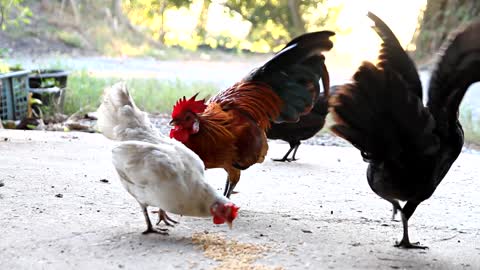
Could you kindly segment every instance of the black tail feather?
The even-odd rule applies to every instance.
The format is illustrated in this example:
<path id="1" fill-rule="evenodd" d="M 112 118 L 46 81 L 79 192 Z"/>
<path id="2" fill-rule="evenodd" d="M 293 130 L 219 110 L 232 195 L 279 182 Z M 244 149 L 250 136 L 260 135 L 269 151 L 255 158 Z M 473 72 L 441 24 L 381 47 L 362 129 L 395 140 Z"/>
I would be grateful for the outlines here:
<path id="1" fill-rule="evenodd" d="M 281 69 L 286 66 L 304 62 L 309 58 L 315 55 L 321 55 L 321 52 L 328 51 L 333 47 L 333 42 L 329 38 L 336 34 L 330 31 L 318 31 L 320 32 L 307 33 L 295 38 L 291 41 L 271 59 L 264 65 L 264 69 Z"/>
<path id="2" fill-rule="evenodd" d="M 383 42 L 379 57 L 380 62 L 379 67 L 383 68 L 387 65 L 398 73 L 408 85 L 408 89 L 413 92 L 419 97 L 422 98 L 422 85 L 415 65 L 411 58 L 409 57 L 392 31 L 381 19 L 369 11 L 367 15 L 375 24 L 373 28 L 383 41 Z"/>
<path id="3" fill-rule="evenodd" d="M 329 78 L 328 71 L 324 63 L 325 59 L 322 53 L 329 50 L 333 47 L 333 43 L 329 38 L 335 34 L 330 31 L 319 31 L 321 32 L 308 33 L 300 36 L 289 42 L 286 46 L 264 65 L 250 73 L 243 81 L 260 81 L 268 84 L 284 103 L 281 109 L 280 116 L 276 119 L 271 119 L 275 122 L 294 122 L 298 121 L 300 116 L 306 114 L 312 109 L 320 94 L 320 88 L 319 81 L 321 78 L 324 88 L 324 92 L 328 93 L 329 85 Z"/>
<path id="4" fill-rule="evenodd" d="M 452 34 L 441 49 L 439 61 L 432 75 L 428 92 L 428 105 L 435 117 L 439 120 L 445 118 L 450 123 L 457 120 L 458 109 L 463 98 L 469 86 L 474 83 L 480 81 L 480 20 L 477 21 Z"/>
<path id="5" fill-rule="evenodd" d="M 330 100 L 331 112 L 336 123 L 331 127 L 333 132 L 347 140 L 371 158 L 376 159 L 386 159 L 396 157 L 406 151 L 413 152 L 431 152 L 436 146 L 439 140 L 433 133 L 435 122 L 427 109 L 423 107 L 422 100 L 406 88 L 406 83 L 392 70 L 383 70 L 367 62 L 362 65 L 354 76 L 354 83 L 341 86 Z"/>

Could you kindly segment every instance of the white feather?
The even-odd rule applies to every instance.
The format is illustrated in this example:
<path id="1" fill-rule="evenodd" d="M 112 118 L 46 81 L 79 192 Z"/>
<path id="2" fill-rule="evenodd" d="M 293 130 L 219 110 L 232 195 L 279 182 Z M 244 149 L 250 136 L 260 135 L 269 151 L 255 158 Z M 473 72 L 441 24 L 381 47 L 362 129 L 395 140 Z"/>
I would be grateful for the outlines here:
<path id="1" fill-rule="evenodd" d="M 146 113 L 138 109 L 130 95 L 124 83 L 118 83 L 104 90 L 103 101 L 97 111 L 98 115 L 97 128 L 108 138 L 122 142 L 112 150 L 112 160 L 124 187 L 140 204 L 158 207 L 166 211 L 181 215 L 196 216 L 210 216 L 210 206 L 215 202 L 223 203 L 230 201 L 219 194 L 205 181 L 204 172 L 204 163 L 195 153 L 181 143 L 158 133 L 149 120 Z"/>

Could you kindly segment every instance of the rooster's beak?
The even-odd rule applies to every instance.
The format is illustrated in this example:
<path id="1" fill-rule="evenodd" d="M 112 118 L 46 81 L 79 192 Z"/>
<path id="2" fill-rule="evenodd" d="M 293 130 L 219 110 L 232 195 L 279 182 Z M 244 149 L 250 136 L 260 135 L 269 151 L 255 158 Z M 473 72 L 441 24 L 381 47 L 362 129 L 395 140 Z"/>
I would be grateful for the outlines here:
<path id="1" fill-rule="evenodd" d="M 176 121 L 172 119 L 169 123 L 170 126 L 175 126 L 176 125 Z"/>
<path id="2" fill-rule="evenodd" d="M 233 225 L 232 222 L 228 221 L 226 221 L 227 225 L 228 225 L 229 229 L 232 229 Z"/>

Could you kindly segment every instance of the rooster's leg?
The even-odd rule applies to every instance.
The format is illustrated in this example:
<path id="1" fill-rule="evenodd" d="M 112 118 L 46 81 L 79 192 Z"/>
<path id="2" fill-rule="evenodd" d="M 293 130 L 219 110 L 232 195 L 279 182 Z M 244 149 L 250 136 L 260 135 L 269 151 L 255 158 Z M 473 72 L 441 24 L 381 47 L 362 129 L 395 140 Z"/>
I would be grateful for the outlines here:
<path id="1" fill-rule="evenodd" d="M 294 145 L 293 147 L 291 146 L 290 148 L 284 156 L 283 158 L 279 159 L 272 159 L 273 161 L 277 161 L 281 162 L 290 161 L 288 158 L 288 157 L 291 152 L 295 147 Z"/>
<path id="2" fill-rule="evenodd" d="M 392 203 L 393 208 L 392 213 L 392 221 L 396 221 L 395 218 L 396 215 L 398 211 L 401 211 L 402 209 L 398 201 L 396 200 L 387 200 L 391 203 Z"/>
<path id="3" fill-rule="evenodd" d="M 227 178 L 225 186 L 223 195 L 228 197 L 227 195 L 228 193 L 229 188 L 230 190 L 230 182 L 228 178 Z"/>
<path id="4" fill-rule="evenodd" d="M 168 235 L 167 231 L 169 230 L 165 229 L 161 229 L 157 228 L 154 229 L 151 223 L 147 210 L 147 205 L 143 204 L 140 203 L 140 208 L 141 206 L 144 215 L 147 226 L 147 228 L 142 234 L 156 233 L 164 235 Z"/>
<path id="5" fill-rule="evenodd" d="M 414 243 L 412 244 L 409 239 L 408 230 L 408 219 L 403 212 L 403 210 L 400 210 L 402 220 L 403 228 L 403 237 L 401 241 L 396 243 L 395 246 L 396 247 L 404 248 L 409 249 L 426 249 L 429 247 L 423 246 L 419 246 L 418 243 Z"/>
<path id="6" fill-rule="evenodd" d="M 230 198 L 230 196 L 233 192 L 234 189 L 240 178 L 240 170 L 233 168 L 229 169 L 226 169 L 228 175 L 226 184 L 224 194 L 227 198 Z"/>
<path id="7" fill-rule="evenodd" d="M 291 161 L 292 161 L 299 160 L 295 158 L 297 151 L 300 145 L 300 142 L 298 142 L 295 147 Z"/>
<path id="8" fill-rule="evenodd" d="M 236 183 L 233 183 L 228 180 L 230 179 L 227 179 L 227 182 L 225 187 L 224 196 L 227 196 L 225 197 L 230 198 L 230 196 L 233 192 L 234 189 L 236 185 Z"/>
<path id="9" fill-rule="evenodd" d="M 178 224 L 178 221 L 176 221 L 169 217 L 165 211 L 161 209 L 160 208 L 157 212 L 159 217 L 158 222 L 155 224 L 158 225 L 161 223 L 162 220 L 165 224 L 166 225 L 172 227 L 175 225 L 173 224 Z"/>

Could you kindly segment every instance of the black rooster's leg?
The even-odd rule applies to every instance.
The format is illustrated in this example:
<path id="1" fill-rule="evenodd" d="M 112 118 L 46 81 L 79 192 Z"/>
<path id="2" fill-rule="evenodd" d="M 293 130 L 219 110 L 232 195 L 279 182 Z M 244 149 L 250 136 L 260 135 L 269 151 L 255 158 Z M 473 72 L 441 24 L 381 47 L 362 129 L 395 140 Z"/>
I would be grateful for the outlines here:
<path id="1" fill-rule="evenodd" d="M 159 211 L 152 211 L 152 213 L 158 213 L 159 218 L 157 223 L 155 224 L 158 225 L 163 221 L 165 224 L 166 225 L 172 227 L 175 225 L 173 224 L 178 224 L 178 221 L 176 221 L 169 217 L 165 211 L 161 209 L 157 210 Z"/>
<path id="2" fill-rule="evenodd" d="M 144 215 L 147 226 L 147 228 L 142 234 L 156 233 L 164 235 L 168 235 L 168 229 L 162 229 L 156 228 L 154 229 L 151 223 L 147 210 L 147 205 L 143 204 L 140 203 L 140 208 L 141 206 Z"/>
<path id="3" fill-rule="evenodd" d="M 297 151 L 301 143 L 299 142 L 298 142 L 295 147 L 291 161 L 292 161 L 299 160 L 295 158 Z"/>
<path id="4" fill-rule="evenodd" d="M 421 246 L 416 243 L 412 244 L 409 239 L 408 230 L 408 220 L 405 216 L 405 214 L 401 211 L 400 211 L 402 219 L 403 229 L 403 237 L 401 241 L 396 243 L 395 246 L 396 247 L 410 249 L 426 249 L 429 248 L 425 246 Z"/>
<path id="5" fill-rule="evenodd" d="M 387 200 L 392 203 L 393 208 L 392 215 L 392 221 L 396 221 L 395 218 L 396 215 L 398 211 L 401 211 L 402 209 L 398 201 L 394 200 Z"/>
<path id="6" fill-rule="evenodd" d="M 403 237 L 401 241 L 396 243 L 395 247 L 397 247 L 409 249 L 426 249 L 429 247 L 417 245 L 420 243 L 414 243 L 412 244 L 409 239 L 408 230 L 408 221 L 418 205 L 418 203 L 409 201 L 403 208 L 404 209 L 399 209 L 401 215 L 403 228 Z"/>
<path id="7" fill-rule="evenodd" d="M 271 159 L 274 161 L 283 162 L 287 161 L 291 161 L 288 158 L 288 157 L 291 152 L 295 147 L 294 145 L 293 147 L 291 146 L 290 148 L 284 156 L 283 158 L 279 159 Z"/>

